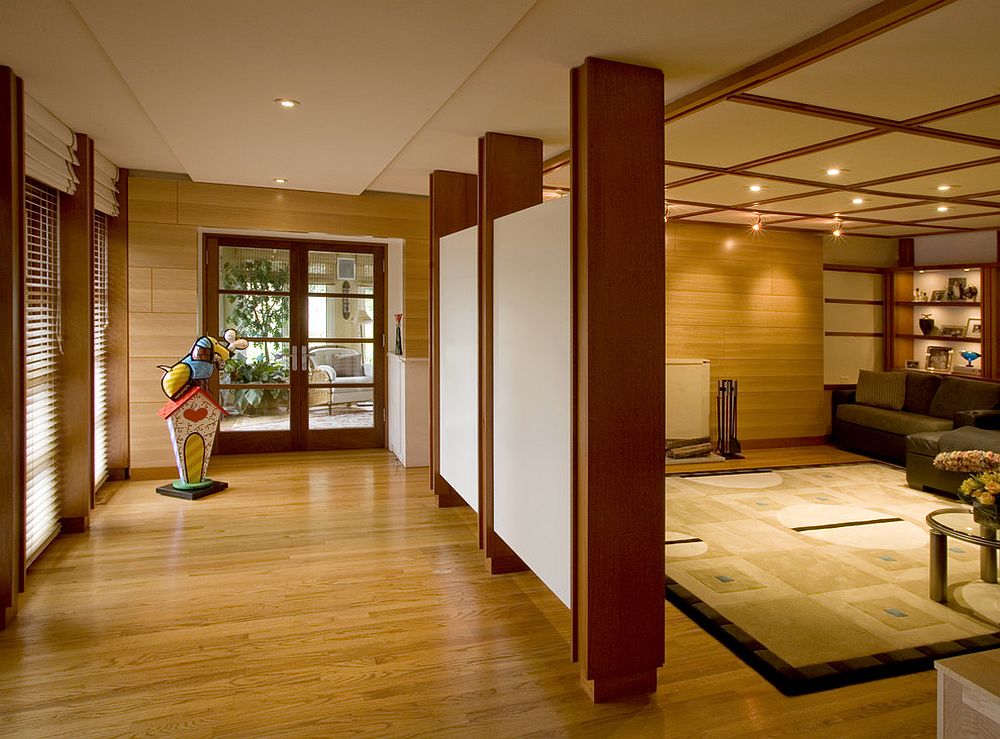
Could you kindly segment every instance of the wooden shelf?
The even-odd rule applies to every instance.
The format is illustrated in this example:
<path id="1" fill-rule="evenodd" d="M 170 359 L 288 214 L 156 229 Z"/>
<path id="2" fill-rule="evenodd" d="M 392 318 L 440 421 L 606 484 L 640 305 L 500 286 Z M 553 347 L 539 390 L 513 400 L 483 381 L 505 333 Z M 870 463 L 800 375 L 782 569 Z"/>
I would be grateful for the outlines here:
<path id="1" fill-rule="evenodd" d="M 976 301 L 894 301 L 897 306 L 924 306 L 947 307 L 980 307 L 982 302 Z"/>
<path id="2" fill-rule="evenodd" d="M 981 343 L 981 338 L 977 337 L 962 337 L 943 335 L 903 334 L 896 334 L 900 338 L 926 340 L 936 341 L 953 342 Z"/>

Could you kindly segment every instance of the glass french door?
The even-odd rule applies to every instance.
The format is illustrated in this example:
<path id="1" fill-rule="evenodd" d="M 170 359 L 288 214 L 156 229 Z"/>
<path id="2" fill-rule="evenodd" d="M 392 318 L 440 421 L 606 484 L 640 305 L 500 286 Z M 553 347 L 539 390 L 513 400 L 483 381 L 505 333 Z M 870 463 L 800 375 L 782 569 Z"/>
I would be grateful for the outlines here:
<path id="1" fill-rule="evenodd" d="M 205 332 L 218 338 L 231 326 L 250 342 L 212 381 L 217 398 L 228 414 L 222 420 L 217 450 L 222 453 L 383 447 L 385 435 L 385 385 L 384 246 L 206 235 Z"/>

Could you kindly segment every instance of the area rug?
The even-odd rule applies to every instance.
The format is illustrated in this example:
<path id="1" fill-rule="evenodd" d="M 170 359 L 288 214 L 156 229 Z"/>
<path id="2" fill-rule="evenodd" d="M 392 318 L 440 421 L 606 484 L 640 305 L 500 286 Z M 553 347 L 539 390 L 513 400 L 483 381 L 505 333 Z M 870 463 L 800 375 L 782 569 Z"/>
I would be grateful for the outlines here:
<path id="1" fill-rule="evenodd" d="M 799 694 L 928 669 L 936 659 L 1000 646 L 1000 586 L 979 581 L 979 547 L 948 538 L 949 575 L 948 604 L 938 604 L 928 597 L 928 530 L 924 519 L 931 510 L 959 505 L 955 500 L 909 489 L 902 469 L 878 463 L 853 464 L 734 473 L 679 473 L 666 476 L 666 598 L 786 694 Z"/>

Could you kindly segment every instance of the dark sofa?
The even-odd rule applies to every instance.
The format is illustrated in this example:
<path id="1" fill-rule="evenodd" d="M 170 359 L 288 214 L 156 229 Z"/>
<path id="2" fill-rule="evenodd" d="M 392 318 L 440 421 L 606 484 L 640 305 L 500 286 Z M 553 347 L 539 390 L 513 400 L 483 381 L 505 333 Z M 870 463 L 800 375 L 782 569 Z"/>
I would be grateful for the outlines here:
<path id="1" fill-rule="evenodd" d="M 965 426 L 1000 430 L 1000 384 L 965 378 L 921 372 L 905 372 L 905 394 L 900 407 L 880 407 L 856 402 L 856 390 L 834 390 L 832 410 L 832 440 L 838 446 L 902 464 L 906 462 L 906 437 L 913 434 L 948 431 Z M 876 376 L 895 373 L 862 373 L 858 386 Z"/>
<path id="2" fill-rule="evenodd" d="M 958 473 L 941 470 L 933 466 L 933 460 L 939 452 L 978 450 L 1000 452 L 1000 431 L 970 426 L 964 426 L 952 430 L 940 432 L 928 432 L 913 434 L 906 438 L 906 476 L 908 486 L 917 489 L 942 491 L 958 495 L 961 482 L 968 478 L 968 473 Z"/>

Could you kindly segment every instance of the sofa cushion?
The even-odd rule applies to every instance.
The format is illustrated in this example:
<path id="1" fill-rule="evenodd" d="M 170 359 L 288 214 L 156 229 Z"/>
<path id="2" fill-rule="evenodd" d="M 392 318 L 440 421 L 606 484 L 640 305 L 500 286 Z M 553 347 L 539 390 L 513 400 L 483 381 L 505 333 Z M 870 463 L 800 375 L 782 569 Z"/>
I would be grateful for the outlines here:
<path id="1" fill-rule="evenodd" d="M 1000 384 L 956 378 L 944 378 L 934 397 L 929 410 L 930 415 L 940 418 L 952 419 L 955 412 L 959 411 L 981 409 L 993 409 L 1000 403 Z"/>
<path id="2" fill-rule="evenodd" d="M 941 376 L 929 373 L 919 372 L 906 372 L 906 389 L 905 398 L 902 410 L 913 413 L 928 415 L 933 398 L 941 383 Z"/>
<path id="3" fill-rule="evenodd" d="M 943 452 L 948 451 L 979 450 L 1000 452 L 1000 432 L 972 427 L 963 427 L 941 434 L 939 442 L 939 451 Z"/>
<path id="4" fill-rule="evenodd" d="M 922 415 L 854 404 L 837 406 L 837 419 L 846 422 L 902 436 L 921 432 L 947 430 L 952 428 L 952 421 Z"/>
<path id="5" fill-rule="evenodd" d="M 932 432 L 924 432 L 911 434 L 906 437 L 906 450 L 908 454 L 919 454 L 932 457 L 937 455 L 940 450 L 940 439 L 943 434 L 952 433 L 951 431 L 936 431 Z"/>
<path id="6" fill-rule="evenodd" d="M 896 410 L 902 409 L 904 404 L 906 388 L 906 377 L 904 373 L 896 372 L 874 372 L 860 369 L 856 393 L 856 403 L 863 405 Z"/>

